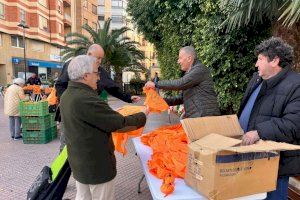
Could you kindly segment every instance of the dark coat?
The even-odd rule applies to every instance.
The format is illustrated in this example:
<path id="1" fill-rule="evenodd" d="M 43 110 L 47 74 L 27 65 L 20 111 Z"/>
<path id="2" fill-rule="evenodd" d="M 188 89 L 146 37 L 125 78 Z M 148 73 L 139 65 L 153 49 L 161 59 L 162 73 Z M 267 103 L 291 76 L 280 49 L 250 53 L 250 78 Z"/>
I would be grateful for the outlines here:
<path id="1" fill-rule="evenodd" d="M 40 78 L 36 77 L 34 78 L 31 77 L 27 79 L 29 80 L 26 81 L 26 84 L 35 85 L 41 85 L 41 82 Z"/>
<path id="2" fill-rule="evenodd" d="M 174 90 L 181 90 L 182 94 L 176 97 L 172 98 L 165 98 L 166 102 L 170 105 L 175 105 L 184 104 L 185 112 L 185 118 L 193 118 L 198 117 L 209 116 L 220 115 L 220 111 L 218 105 L 217 96 L 214 90 L 214 84 L 209 71 L 206 67 L 201 64 L 199 60 L 195 60 L 189 72 L 186 72 L 182 78 L 174 80 L 167 80 L 159 81 L 156 85 L 159 89 Z"/>
<path id="3" fill-rule="evenodd" d="M 98 184 L 110 181 L 116 176 L 116 161 L 114 153 L 114 144 L 113 144 L 111 132 L 129 126 L 134 126 L 138 128 L 145 125 L 146 117 L 144 113 L 139 113 L 125 117 L 110 108 L 106 102 L 100 100 L 96 92 L 86 84 L 70 81 L 67 90 L 62 94 L 60 109 L 61 109 L 62 119 L 64 122 L 66 141 L 68 153 L 68 159 L 75 179 L 81 183 L 86 184 Z"/>
<path id="4" fill-rule="evenodd" d="M 100 95 L 103 90 L 105 90 L 110 94 L 115 97 L 123 101 L 128 103 L 132 103 L 131 96 L 122 92 L 118 85 L 112 80 L 107 71 L 103 68 L 99 66 L 100 79 L 97 83 L 97 91 L 99 95 Z M 64 91 L 67 89 L 69 78 L 67 70 L 69 65 L 70 61 L 69 61 L 64 64 L 61 74 L 58 79 L 55 85 L 55 86 L 57 93 L 58 98 L 60 98 Z"/>
<path id="5" fill-rule="evenodd" d="M 240 116 L 241 113 L 253 91 L 262 82 L 262 86 L 254 104 L 250 117 L 248 126 L 248 130 L 257 130 L 261 139 L 266 140 L 270 140 L 278 142 L 283 142 L 298 145 L 300 144 L 300 75 L 294 72 L 293 73 L 289 67 L 286 67 L 274 77 L 264 81 L 255 73 L 249 83 L 242 101 L 240 110 L 238 114 Z M 281 152 L 280 156 L 279 176 L 292 176 L 300 174 L 300 151 L 288 151 L 284 152 Z"/>

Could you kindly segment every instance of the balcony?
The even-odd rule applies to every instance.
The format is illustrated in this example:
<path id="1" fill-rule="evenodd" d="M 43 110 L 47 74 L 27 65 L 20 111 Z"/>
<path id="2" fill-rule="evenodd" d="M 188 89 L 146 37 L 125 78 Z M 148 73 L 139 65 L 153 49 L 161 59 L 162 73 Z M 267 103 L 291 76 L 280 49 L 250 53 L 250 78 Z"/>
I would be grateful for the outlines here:
<path id="1" fill-rule="evenodd" d="M 70 7 L 71 5 L 71 0 L 63 0 L 63 3 L 64 7 Z"/>
<path id="2" fill-rule="evenodd" d="M 65 26 L 71 26 L 72 25 L 71 16 L 69 14 L 65 13 L 64 12 L 64 17 L 63 21 Z"/>

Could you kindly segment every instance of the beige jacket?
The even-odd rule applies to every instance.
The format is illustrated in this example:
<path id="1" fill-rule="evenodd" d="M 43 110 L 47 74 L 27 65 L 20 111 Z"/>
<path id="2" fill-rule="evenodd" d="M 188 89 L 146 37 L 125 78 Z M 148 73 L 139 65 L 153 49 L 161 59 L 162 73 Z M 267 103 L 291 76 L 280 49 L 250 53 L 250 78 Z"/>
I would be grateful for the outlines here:
<path id="1" fill-rule="evenodd" d="M 18 85 L 14 84 L 10 86 L 9 86 L 6 91 L 4 97 L 4 114 L 8 115 L 9 116 L 19 116 L 19 111 L 18 107 L 20 100 L 25 99 L 25 97 L 24 90 Z"/>

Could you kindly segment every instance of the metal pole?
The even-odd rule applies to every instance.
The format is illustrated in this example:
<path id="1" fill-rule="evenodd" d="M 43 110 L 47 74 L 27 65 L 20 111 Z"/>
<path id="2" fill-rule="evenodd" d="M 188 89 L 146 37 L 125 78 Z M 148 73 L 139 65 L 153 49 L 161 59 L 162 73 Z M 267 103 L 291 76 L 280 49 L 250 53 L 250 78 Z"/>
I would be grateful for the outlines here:
<path id="1" fill-rule="evenodd" d="M 25 79 L 25 83 L 27 81 L 26 74 L 27 69 L 26 54 L 26 49 L 25 34 L 25 28 L 23 25 L 23 37 L 24 51 L 24 65 Z"/>

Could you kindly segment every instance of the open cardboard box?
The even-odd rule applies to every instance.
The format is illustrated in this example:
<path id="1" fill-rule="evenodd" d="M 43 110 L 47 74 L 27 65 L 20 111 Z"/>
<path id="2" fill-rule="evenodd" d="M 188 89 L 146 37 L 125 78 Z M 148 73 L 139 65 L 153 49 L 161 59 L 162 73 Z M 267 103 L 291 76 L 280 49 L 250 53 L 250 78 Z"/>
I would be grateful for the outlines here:
<path id="1" fill-rule="evenodd" d="M 228 199 L 275 190 L 277 178 L 279 161 L 279 155 L 278 151 L 287 150 L 299 150 L 300 146 L 283 143 L 279 143 L 270 141 L 260 141 L 253 145 L 245 146 L 241 146 L 241 140 L 236 138 L 240 138 L 243 132 L 240 126 L 236 115 L 229 115 L 225 116 L 217 116 L 187 119 L 180 120 L 189 140 L 189 151 L 185 181 L 190 186 L 210 199 Z"/>

